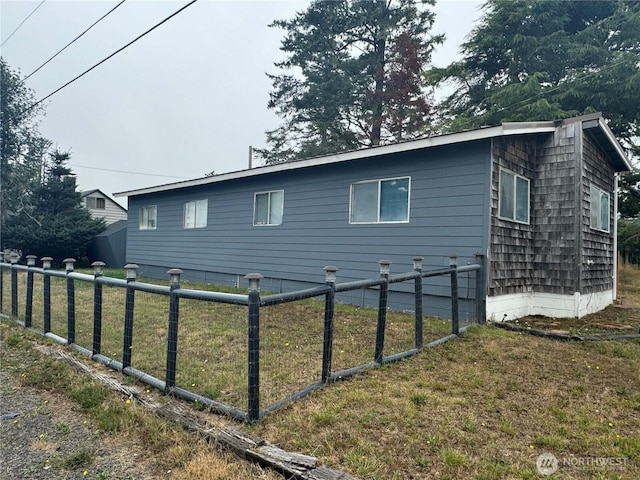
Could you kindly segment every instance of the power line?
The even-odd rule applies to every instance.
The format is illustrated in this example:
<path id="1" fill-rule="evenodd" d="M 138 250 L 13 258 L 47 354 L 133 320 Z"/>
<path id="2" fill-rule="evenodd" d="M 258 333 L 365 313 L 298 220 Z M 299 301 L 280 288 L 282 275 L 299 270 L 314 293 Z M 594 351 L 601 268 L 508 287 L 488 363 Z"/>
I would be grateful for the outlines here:
<path id="1" fill-rule="evenodd" d="M 23 83 L 29 78 L 40 70 L 61 53 L 85 34 L 97 24 L 123 4 L 127 0 L 121 0 L 118 4 L 101 17 L 70 42 L 28 75 L 22 79 Z"/>
<path id="2" fill-rule="evenodd" d="M 21 114 L 32 109 L 52 96 L 68 86 L 116 55 L 151 32 L 184 10 L 198 1 L 199 0 L 192 0 L 192 1 L 158 23 L 131 41 L 85 71 L 60 87 L 51 93 L 44 97 L 25 109 Z"/>
<path id="3" fill-rule="evenodd" d="M 44 4 L 46 0 L 42 0 L 35 8 L 16 28 L 0 45 L 1 48 L 13 35 L 14 35 L 31 16 Z"/>
<path id="4" fill-rule="evenodd" d="M 86 165 L 73 164 L 72 167 L 77 168 L 83 168 L 87 169 L 104 171 L 116 173 L 132 174 L 137 175 L 149 176 L 169 178 L 182 179 L 189 179 L 189 177 L 172 176 L 168 175 L 154 174 L 138 172 L 126 171 L 119 170 L 85 166 Z"/>

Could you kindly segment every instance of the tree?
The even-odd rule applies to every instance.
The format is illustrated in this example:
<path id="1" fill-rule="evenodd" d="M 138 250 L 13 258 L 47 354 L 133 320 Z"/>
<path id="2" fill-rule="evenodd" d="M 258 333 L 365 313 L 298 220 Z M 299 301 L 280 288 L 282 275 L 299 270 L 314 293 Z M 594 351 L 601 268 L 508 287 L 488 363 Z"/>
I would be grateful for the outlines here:
<path id="1" fill-rule="evenodd" d="M 59 264 L 66 256 L 82 260 L 86 255 L 86 248 L 96 234 L 105 229 L 104 219 L 93 219 L 88 210 L 81 206 L 80 193 L 76 191 L 75 179 L 71 171 L 66 165 L 70 157 L 69 153 L 56 150 L 49 155 L 44 182 L 33 190 L 31 208 L 23 210 L 19 215 L 8 216 L 5 226 L 4 239 L 6 246 L 21 250 L 25 253 L 41 256 L 52 256 Z"/>
<path id="2" fill-rule="evenodd" d="M 273 86 L 268 106 L 283 119 L 282 126 L 267 132 L 267 148 L 255 151 L 269 164 L 408 139 L 424 133 L 427 128 L 431 109 L 425 90 L 423 71 L 430 58 L 434 45 L 442 42 L 444 36 L 429 36 L 435 15 L 429 10 L 435 0 L 342 0 L 330 1 L 314 0 L 306 11 L 300 12 L 291 20 L 277 20 L 270 25 L 286 31 L 280 49 L 287 54 L 287 59 L 274 65 L 287 72 L 269 76 Z"/>
<path id="3" fill-rule="evenodd" d="M 45 155 L 51 143 L 38 133 L 38 118 L 44 111 L 40 108 L 30 108 L 35 102 L 33 92 L 25 87 L 19 75 L 10 68 L 4 59 L 0 57 L 0 228 L 3 227 L 9 216 L 18 215 L 31 208 L 32 191 L 41 183 Z M 0 247 L 6 244 L 0 235 Z"/>
<path id="4" fill-rule="evenodd" d="M 432 69 L 427 76 L 433 86 L 451 85 L 454 91 L 442 103 L 442 126 L 444 130 L 456 131 L 488 125 L 497 125 L 504 121 L 552 120 L 600 110 L 609 119 L 612 130 L 630 151 L 640 155 L 640 111 L 637 107 L 640 99 L 640 1 L 488 0 L 484 6 L 485 14 L 462 47 L 463 58 L 443 69 Z"/>

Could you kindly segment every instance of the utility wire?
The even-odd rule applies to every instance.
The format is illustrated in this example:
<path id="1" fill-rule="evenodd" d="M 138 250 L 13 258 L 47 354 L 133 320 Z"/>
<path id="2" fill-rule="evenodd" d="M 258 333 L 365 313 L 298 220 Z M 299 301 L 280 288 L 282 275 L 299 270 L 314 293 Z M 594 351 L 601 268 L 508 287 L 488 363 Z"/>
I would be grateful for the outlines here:
<path id="1" fill-rule="evenodd" d="M 24 113 L 32 109 L 52 96 L 76 81 L 85 75 L 130 46 L 131 45 L 139 40 L 187 8 L 197 2 L 197 0 L 193 0 L 146 31 L 131 41 L 85 71 L 63 85 L 51 93 L 26 108 L 22 113 Z"/>
<path id="2" fill-rule="evenodd" d="M 84 165 L 75 164 L 71 167 L 78 168 L 83 168 L 87 169 L 105 171 L 109 172 L 129 174 L 149 176 L 170 178 L 181 179 L 189 179 L 189 177 L 172 176 L 168 175 L 154 174 L 147 173 L 126 171 L 111 169 L 107 169 L 103 168 L 86 166 Z"/>
<path id="3" fill-rule="evenodd" d="M 33 75 L 41 69 L 79 39 L 97 24 L 105 18 L 123 4 L 127 0 L 121 0 L 118 4 L 101 17 L 70 42 L 28 75 L 22 79 L 23 83 Z"/>
<path id="4" fill-rule="evenodd" d="M 46 0 L 42 0 L 28 16 L 19 24 L 16 28 L 0 45 L 1 48 L 13 35 L 14 35 L 31 16 L 44 4 Z"/>

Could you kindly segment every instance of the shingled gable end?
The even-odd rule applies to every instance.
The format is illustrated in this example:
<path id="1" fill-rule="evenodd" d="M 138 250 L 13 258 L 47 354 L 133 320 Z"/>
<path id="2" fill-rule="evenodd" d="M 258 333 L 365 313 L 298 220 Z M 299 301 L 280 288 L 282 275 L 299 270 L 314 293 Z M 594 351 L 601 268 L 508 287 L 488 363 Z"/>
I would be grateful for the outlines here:
<path id="1" fill-rule="evenodd" d="M 411 257 L 424 256 L 424 269 L 442 268 L 454 252 L 460 265 L 475 262 L 477 253 L 487 255 L 487 316 L 499 321 L 534 314 L 562 317 L 581 316 L 605 307 L 615 299 L 616 195 L 618 173 L 631 170 L 625 154 L 600 113 L 557 121 L 515 123 L 258 168 L 118 193 L 129 198 L 127 262 L 139 264 L 146 275 L 163 277 L 167 267 L 180 266 L 187 278 L 214 283 L 238 284 L 246 272 L 261 272 L 263 289 L 285 291 L 322 282 L 323 266 L 338 265 L 340 282 L 376 276 L 376 261 L 391 259 L 393 272 L 411 271 Z M 425 283 L 425 306 L 432 314 L 448 316 L 447 288 L 440 279 Z"/>

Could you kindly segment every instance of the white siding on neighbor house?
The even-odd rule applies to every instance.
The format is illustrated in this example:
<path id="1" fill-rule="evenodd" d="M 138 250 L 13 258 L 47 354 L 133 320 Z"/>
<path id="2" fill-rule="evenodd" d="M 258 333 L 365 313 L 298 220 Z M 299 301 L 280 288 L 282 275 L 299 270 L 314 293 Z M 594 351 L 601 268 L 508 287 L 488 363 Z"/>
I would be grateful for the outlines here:
<path id="1" fill-rule="evenodd" d="M 82 198 L 82 205 L 89 210 L 93 218 L 104 218 L 107 225 L 109 225 L 118 221 L 127 219 L 127 211 L 125 210 L 110 198 L 103 195 L 98 192 L 96 192 Z M 104 199 L 105 205 L 105 209 L 89 208 L 87 206 L 89 197 L 90 198 L 99 199 Z M 90 200 L 89 203 L 93 203 Z"/>

